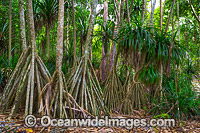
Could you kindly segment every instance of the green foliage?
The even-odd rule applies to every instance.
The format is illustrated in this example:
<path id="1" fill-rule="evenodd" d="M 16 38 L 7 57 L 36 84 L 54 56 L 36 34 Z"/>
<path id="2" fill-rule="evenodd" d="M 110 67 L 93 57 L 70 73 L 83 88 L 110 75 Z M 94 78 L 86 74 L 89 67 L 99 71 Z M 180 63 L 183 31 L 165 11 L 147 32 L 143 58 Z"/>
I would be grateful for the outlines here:
<path id="1" fill-rule="evenodd" d="M 179 120 L 185 118 L 190 118 L 196 115 L 199 115 L 200 117 L 200 102 L 198 96 L 194 90 L 193 86 L 192 86 L 190 81 L 188 81 L 188 78 L 183 74 L 179 74 L 178 77 L 178 82 L 176 79 L 177 77 L 175 76 L 176 75 L 175 73 L 171 75 L 169 79 L 165 78 L 164 77 L 163 90 L 163 95 L 159 101 L 156 97 L 154 103 L 154 105 L 155 107 L 151 110 L 155 116 L 157 114 L 165 113 L 171 116 L 171 117 L 179 119 Z"/>
<path id="2" fill-rule="evenodd" d="M 127 65 L 125 63 L 124 65 L 120 65 L 119 68 L 119 78 L 123 85 L 126 81 L 127 75 L 128 70 L 129 72 L 131 68 Z M 132 75 L 131 73 L 131 77 L 132 79 Z"/>
<path id="3" fill-rule="evenodd" d="M 162 119 L 169 119 L 171 117 L 167 114 L 163 113 L 162 114 L 154 116 L 155 119 L 161 118 Z"/>
<path id="4" fill-rule="evenodd" d="M 43 18 L 43 24 L 48 24 L 49 26 L 53 26 L 55 19 L 56 21 L 58 10 L 58 1 L 56 0 L 47 0 L 40 2 L 39 0 L 37 3 L 39 7 L 39 11 L 40 9 L 39 13 Z"/>
<path id="5" fill-rule="evenodd" d="M 133 48 L 134 51 L 139 50 L 137 51 L 141 51 L 142 47 L 143 49 L 144 47 L 145 42 L 147 45 L 151 45 L 150 34 L 148 31 L 148 29 L 143 28 L 139 25 L 135 25 L 137 24 L 133 25 L 126 25 L 121 29 L 119 33 L 121 34 L 119 35 L 118 39 L 121 39 L 121 43 L 119 44 L 119 48 L 125 52 L 129 49 Z"/>
<path id="6" fill-rule="evenodd" d="M 7 19 L 6 19 L 2 17 L 1 19 L 0 17 L 0 49 L 3 50 L 7 47 L 6 44 L 8 41 L 8 24 Z"/>
<path id="7" fill-rule="evenodd" d="M 99 69 L 100 65 L 100 61 L 101 63 L 100 58 L 97 57 L 97 55 L 93 55 L 92 58 L 92 64 L 95 70 L 98 69 Z"/>
<path id="8" fill-rule="evenodd" d="M 158 83 L 160 79 L 160 75 L 153 65 L 148 65 L 148 66 L 141 69 L 139 73 L 139 77 L 140 81 L 145 83 L 147 85 L 157 84 Z"/>
<path id="9" fill-rule="evenodd" d="M 158 87 L 161 80 L 160 64 L 162 64 L 164 76 L 166 73 L 166 66 L 169 61 L 169 56 L 171 61 L 170 66 L 172 73 L 168 78 L 164 77 L 163 84 L 163 88 L 162 97 L 157 98 L 151 103 L 154 107 L 152 110 L 155 115 L 154 118 L 184 118 L 184 117 L 188 118 L 199 114 L 200 99 L 193 89 L 192 82 L 194 78 L 199 78 L 200 58 L 200 46 L 199 25 L 194 16 L 187 1 L 179 0 L 179 8 L 180 39 L 180 43 L 178 40 L 179 36 L 179 32 L 177 12 L 177 3 L 175 4 L 173 14 L 175 23 L 174 30 L 174 35 L 172 39 L 172 28 L 171 21 L 167 33 L 164 33 L 172 2 L 168 0 L 166 3 L 164 11 L 162 32 L 160 29 L 160 10 L 158 6 L 154 11 L 153 22 L 153 27 L 148 27 L 150 13 L 149 6 L 147 12 L 147 16 L 144 16 L 145 21 L 142 25 L 141 19 L 142 13 L 142 1 L 135 0 L 130 11 L 130 24 L 127 24 L 127 11 L 126 4 L 124 4 L 123 21 L 122 28 L 119 30 L 118 39 L 113 39 L 116 18 L 115 7 L 113 1 L 108 1 L 108 10 L 109 18 L 106 24 L 104 26 L 103 15 L 103 9 L 97 13 L 93 34 L 92 45 L 92 59 L 91 63 L 95 70 L 99 69 L 101 60 L 102 50 L 102 45 L 105 45 L 105 53 L 109 56 L 111 43 L 115 43 L 121 54 L 119 58 L 116 70 L 117 75 L 122 84 L 126 83 L 127 73 L 131 71 L 130 78 L 132 82 L 133 74 L 132 69 L 139 70 L 137 77 L 140 82 L 147 88 L 153 90 Z M 37 51 L 50 73 L 53 74 L 56 67 L 56 50 L 57 26 L 58 0 L 33 0 L 33 11 L 35 26 Z M 8 46 L 9 34 L 8 29 L 9 1 L 1 0 L 0 9 L 0 81 L 0 89 L 4 88 L 11 71 L 14 69 L 21 53 L 19 13 L 19 5 L 18 0 L 12 0 L 12 56 L 9 67 L 8 62 Z M 65 1 L 64 38 L 63 61 L 62 70 L 65 76 L 68 77 L 73 63 L 73 33 L 72 6 L 71 1 Z M 87 1 L 79 0 L 75 2 L 75 21 L 76 29 L 77 51 L 78 60 L 82 56 L 88 29 L 88 23 L 90 19 L 90 7 Z M 47 58 L 47 33 L 46 29 L 48 25 L 50 29 L 50 59 Z M 197 15 L 200 15 L 200 4 L 198 0 L 193 0 L 191 2 Z M 66 35 L 67 31 L 66 18 L 69 17 L 69 44 L 66 43 L 67 37 Z M 169 55 L 170 45 L 173 44 L 171 55 Z M 128 102 L 132 102 L 134 99 L 131 94 Z M 27 22 L 27 11 L 25 5 L 25 19 Z M 139 62 L 140 58 L 144 58 L 144 63 Z M 28 44 L 30 41 L 27 33 L 26 35 Z M 26 22 L 26 33 L 29 31 L 28 27 Z M 129 9 L 132 1 L 130 0 L 128 3 Z M 103 4 L 104 1 L 98 1 L 98 4 Z M 178 76 L 175 72 L 180 68 Z M 147 0 L 147 5 L 150 4 L 150 0 Z M 101 89 L 104 90 L 104 85 Z"/>

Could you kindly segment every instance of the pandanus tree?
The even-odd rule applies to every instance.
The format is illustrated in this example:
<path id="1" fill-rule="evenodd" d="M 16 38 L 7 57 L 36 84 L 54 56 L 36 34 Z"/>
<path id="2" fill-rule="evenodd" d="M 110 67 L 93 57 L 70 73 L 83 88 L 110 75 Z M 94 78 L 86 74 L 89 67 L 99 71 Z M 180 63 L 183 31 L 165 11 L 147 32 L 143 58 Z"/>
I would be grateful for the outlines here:
<path id="1" fill-rule="evenodd" d="M 38 5 L 40 9 L 40 12 L 39 13 L 43 19 L 43 22 L 46 27 L 47 43 L 47 49 L 48 59 L 50 56 L 50 51 L 49 46 L 50 48 L 49 44 L 50 46 L 50 31 L 52 27 L 53 26 L 57 16 L 58 8 L 58 1 L 56 0 L 43 0 L 40 2 L 39 0 L 39 5 Z"/>
<path id="2" fill-rule="evenodd" d="M 88 25 L 88 31 L 86 40 L 85 44 L 84 55 L 83 55 L 77 68 L 71 75 L 67 83 L 68 85 L 69 92 L 74 98 L 81 107 L 85 109 L 89 112 L 94 115 L 101 115 L 102 111 L 105 113 L 107 113 L 103 100 L 103 98 L 100 86 L 93 67 L 90 59 L 89 58 L 89 46 L 91 42 L 91 36 L 93 33 L 94 24 L 96 13 L 97 0 L 93 0 L 95 1 L 91 1 L 91 10 L 90 17 Z M 94 74 L 94 79 L 93 77 Z"/>
<path id="3" fill-rule="evenodd" d="M 150 35 L 148 31 L 144 29 L 139 25 L 134 26 L 130 25 L 126 25 L 128 26 L 122 28 L 122 30 L 120 30 L 121 36 L 120 35 L 121 41 L 119 45 L 120 52 L 124 58 L 126 62 L 130 68 L 126 81 L 123 87 L 123 94 L 126 95 L 126 96 L 122 102 L 121 107 L 121 112 L 125 113 L 126 114 L 132 113 L 134 108 L 140 108 L 143 103 L 144 105 L 145 100 L 144 95 L 143 97 L 144 91 L 144 85 L 139 82 L 138 79 L 138 71 L 140 70 L 144 63 L 146 59 L 144 59 L 143 55 L 145 54 L 146 56 L 146 53 L 144 45 L 146 43 L 151 43 L 150 40 Z M 132 68 L 135 72 L 135 73 L 132 79 L 131 76 Z"/>
<path id="4" fill-rule="evenodd" d="M 172 54 L 171 59 L 174 64 L 179 64 L 180 59 L 184 57 L 184 52 L 180 46 L 175 39 L 171 39 L 171 36 L 165 33 L 160 33 L 160 31 L 154 28 L 154 33 L 151 33 L 148 27 L 143 29 L 141 26 L 137 26 L 134 29 L 133 26 L 126 26 L 126 28 L 122 28 L 120 33 L 123 38 L 120 44 L 119 49 L 120 47 L 120 52 L 123 56 L 127 62 L 130 67 L 135 70 L 130 89 L 125 83 L 124 88 L 123 88 L 127 96 L 123 102 L 121 106 L 122 112 L 128 114 L 132 113 L 134 108 L 139 108 L 144 105 L 147 98 L 150 100 L 154 97 L 160 97 L 159 92 L 161 72 L 159 71 L 160 67 L 160 61 L 162 64 L 166 64 L 168 60 L 168 53 L 170 46 L 173 40 Z M 143 55 L 145 52 L 145 58 Z M 166 71 L 166 66 L 165 69 Z"/>
<path id="5" fill-rule="evenodd" d="M 73 97 L 69 94 L 67 89 L 66 88 L 66 80 L 64 75 L 62 71 L 63 48 L 63 38 L 64 18 L 64 0 L 59 0 L 59 7 L 58 18 L 57 37 L 57 45 L 56 50 L 57 48 L 56 61 L 56 70 L 53 75 L 50 82 L 47 84 L 45 86 L 42 90 L 39 96 L 41 103 L 45 103 L 44 107 L 43 105 L 44 110 L 40 110 L 43 111 L 42 114 L 46 114 L 52 117 L 66 118 L 81 117 L 86 117 L 86 113 L 89 114 L 80 107 L 76 102 Z M 45 98 L 44 100 L 42 97 L 43 95 Z"/>
<path id="6" fill-rule="evenodd" d="M 118 42 L 119 44 L 118 34 L 118 32 L 121 28 L 123 20 L 124 6 L 125 1 L 123 0 L 120 1 L 119 8 L 117 8 L 115 0 L 114 1 L 115 9 L 116 19 L 114 31 L 113 38 L 113 40 L 118 40 L 118 41 L 114 41 L 112 44 L 111 49 L 109 61 L 109 67 L 108 76 L 106 80 L 104 92 L 104 101 L 109 110 L 112 110 L 117 108 L 120 103 L 120 102 L 123 97 L 122 98 L 123 93 L 121 87 L 122 89 L 122 85 L 116 72 L 116 67 L 119 54 L 119 48 L 116 55 L 115 56 L 116 47 L 116 43 Z"/>
<path id="7" fill-rule="evenodd" d="M 123 92 L 126 96 L 124 100 L 122 101 L 121 106 L 121 112 L 128 114 L 132 113 L 134 108 L 141 108 L 141 107 L 145 102 L 145 97 L 143 96 L 144 90 L 144 85 L 139 82 L 138 78 L 138 74 L 139 70 L 145 65 L 147 50 L 145 46 L 144 48 L 144 44 L 151 44 L 151 40 L 149 31 L 143 28 L 144 16 L 146 8 L 144 5 L 147 1 L 143 1 L 143 6 L 141 22 L 140 24 L 137 18 L 136 20 L 136 24 L 135 25 L 131 25 L 130 23 L 120 31 L 121 33 L 122 41 L 119 46 L 121 54 L 124 55 L 125 59 L 130 67 L 130 69 L 132 69 L 136 72 L 131 80 L 130 76 L 131 70 L 130 70 L 125 83 L 123 87 L 124 92 Z M 149 21 L 149 26 L 153 28 L 153 18 L 155 7 L 156 0 L 152 0 L 151 3 L 151 13 Z"/>
<path id="8" fill-rule="evenodd" d="M 11 76 L 10 77 L 9 81 L 5 87 L 1 101 L 0 105 L 3 105 L 3 112 L 11 107 L 10 115 L 13 116 L 15 115 L 17 111 L 24 110 L 23 108 L 25 108 L 25 115 L 29 114 L 38 113 L 38 112 L 40 108 L 43 104 L 41 101 L 39 104 L 39 98 L 38 96 L 41 90 L 44 86 L 44 85 L 50 81 L 50 77 L 51 77 L 47 69 L 44 64 L 40 58 L 37 54 L 36 50 L 35 33 L 33 14 L 32 4 L 32 0 L 27 0 L 28 17 L 30 29 L 30 37 L 31 47 L 26 48 L 25 44 L 23 47 L 23 51 L 13 72 Z M 23 9 L 23 2 L 19 0 L 20 4 L 20 20 L 22 20 L 21 24 L 21 38 L 23 39 L 22 43 L 24 44 L 25 40 L 25 32 L 25 25 L 23 19 L 24 19 L 22 13 L 23 15 L 24 10 Z"/>
<path id="9" fill-rule="evenodd" d="M 84 53 L 84 48 L 87 35 L 88 29 L 88 24 L 87 26 L 88 20 L 86 16 L 89 16 L 88 11 L 89 10 L 84 9 L 86 8 L 80 7 L 75 9 L 77 10 L 76 18 L 79 23 L 78 22 L 79 26 L 78 24 L 77 29 L 80 29 L 77 31 L 77 35 L 80 36 L 80 43 L 81 47 L 80 45 L 81 49 L 80 47 L 81 57 Z M 82 15 L 83 14 L 85 15 Z"/>

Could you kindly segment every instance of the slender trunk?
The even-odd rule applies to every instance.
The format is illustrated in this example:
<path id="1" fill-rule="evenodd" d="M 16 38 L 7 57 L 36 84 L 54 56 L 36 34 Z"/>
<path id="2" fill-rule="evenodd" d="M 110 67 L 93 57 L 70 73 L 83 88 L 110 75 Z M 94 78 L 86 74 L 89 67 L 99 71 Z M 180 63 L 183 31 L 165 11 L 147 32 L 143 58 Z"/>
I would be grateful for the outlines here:
<path id="1" fill-rule="evenodd" d="M 32 114 L 33 110 L 33 103 L 34 87 L 34 72 L 35 60 L 36 48 L 35 35 L 34 20 L 33 15 L 32 0 L 28 0 L 28 5 L 27 3 L 28 7 L 27 8 L 29 13 L 28 16 L 30 21 L 27 23 L 30 23 L 30 33 L 32 48 L 32 56 L 31 63 L 32 63 L 30 72 L 31 84 L 30 99 L 30 105 L 29 108 L 30 107 L 29 111 L 31 112 L 28 112 L 27 111 L 27 108 L 26 109 L 25 113 L 26 115 L 28 114 L 26 113 L 31 114 Z M 28 107 L 28 104 L 27 106 L 25 106 Z M 27 92 L 28 94 L 28 91 Z"/>
<path id="2" fill-rule="evenodd" d="M 117 9 L 116 1 L 114 0 L 113 0 L 114 4 L 114 9 L 116 17 L 116 20 L 120 21 L 119 20 L 119 13 Z M 119 5 L 118 4 L 118 6 L 119 6 Z"/>
<path id="3" fill-rule="evenodd" d="M 164 10 L 165 12 L 164 8 L 165 10 L 166 0 L 164 2 L 162 13 L 162 21 L 164 16 Z"/>
<path id="4" fill-rule="evenodd" d="M 92 44 L 93 32 L 94 28 L 92 31 L 91 38 L 90 42 L 91 40 L 89 47 L 89 59 L 92 60 Z"/>
<path id="5" fill-rule="evenodd" d="M 168 77 L 169 77 L 169 76 L 171 72 L 170 66 L 171 62 L 171 56 L 173 45 L 173 43 L 174 39 L 173 41 L 174 31 L 174 15 L 172 18 L 172 36 L 170 48 L 168 54 L 168 59 L 166 69 L 166 73 Z"/>
<path id="6" fill-rule="evenodd" d="M 200 37 L 200 22 L 198 23 L 199 25 L 199 39 Z"/>
<path id="7" fill-rule="evenodd" d="M 35 51 L 36 49 L 35 32 L 34 21 L 33 13 L 32 2 L 32 1 L 33 0 L 28 0 L 28 5 L 27 3 L 28 8 L 27 6 L 28 10 L 29 14 L 28 13 L 29 22 L 28 22 L 30 25 L 30 34 L 31 40 L 30 38 L 32 46 L 32 47 Z"/>
<path id="8" fill-rule="evenodd" d="M 199 53 L 200 49 L 199 48 L 198 55 L 198 61 L 197 64 L 199 68 L 199 62 L 200 58 Z M 200 21 L 199 23 L 199 40 L 200 38 Z"/>
<path id="9" fill-rule="evenodd" d="M 67 45 L 68 47 L 70 42 L 69 35 L 70 24 L 69 17 L 69 11 L 67 9 Z"/>
<path id="10" fill-rule="evenodd" d="M 160 96 L 162 96 L 162 91 L 161 93 L 162 87 L 163 73 L 163 67 L 162 60 L 162 56 L 161 58 L 158 65 L 158 72 L 160 73 L 160 77 L 159 88 Z M 162 15 L 163 17 L 162 12 L 162 0 L 160 0 L 160 31 L 162 34 L 162 26 L 163 20 Z M 164 11 L 164 8 L 163 9 Z"/>
<path id="11" fill-rule="evenodd" d="M 90 40 L 90 44 L 88 45 L 89 55 L 89 59 L 92 60 L 92 42 L 93 32 L 93 28 L 92 28 Z M 90 24 L 92 20 L 91 12 L 93 11 L 90 11 L 90 15 L 89 22 Z M 87 30 L 89 26 L 90 25 L 87 25 Z M 92 10 L 91 8 L 90 10 Z M 84 50 L 83 49 L 83 51 L 84 51 Z"/>
<path id="12" fill-rule="evenodd" d="M 145 18 L 147 17 L 147 0 L 145 0 Z M 145 24 L 146 27 L 147 25 L 147 19 L 145 19 Z"/>
<path id="13" fill-rule="evenodd" d="M 128 3 L 128 0 L 126 0 L 127 13 L 127 17 L 128 25 L 130 22 L 130 15 Z M 145 0 L 143 0 L 143 1 L 144 1 Z M 144 5 L 144 4 L 143 3 L 143 5 Z"/>
<path id="14" fill-rule="evenodd" d="M 177 0 L 177 12 L 178 24 L 178 35 L 179 45 L 180 43 L 180 29 L 179 16 L 179 2 Z"/>
<path id="15" fill-rule="evenodd" d="M 110 51 L 109 64 L 109 71 L 111 71 L 113 66 L 114 60 L 116 49 L 116 43 L 114 42 L 112 42 L 111 50 Z M 117 27 L 115 24 L 115 28 L 113 37 L 114 39 L 117 35 Z"/>
<path id="16" fill-rule="evenodd" d="M 67 7 L 67 20 L 66 18 L 67 24 L 67 36 L 66 40 L 67 40 L 66 48 L 68 49 L 69 45 L 70 42 L 68 41 L 70 41 L 69 36 L 70 23 L 69 20 L 69 9 Z M 67 52 L 67 51 L 66 50 L 66 52 Z"/>
<path id="17" fill-rule="evenodd" d="M 30 25 L 29 21 L 30 23 L 29 14 L 29 10 L 27 8 L 26 13 L 27 18 L 26 16 L 27 21 L 27 25 L 29 30 L 28 29 L 27 40 L 27 46 L 31 45 L 31 40 L 30 42 L 31 38 L 31 33 L 30 29 Z M 28 0 L 26 0 L 26 7 L 28 7 Z"/>
<path id="18" fill-rule="evenodd" d="M 76 57 L 77 59 L 76 54 L 76 33 L 75 20 L 75 13 L 74 4 L 74 0 L 72 0 L 72 10 L 73 24 L 73 44 L 74 58 L 73 65 L 75 65 L 76 61 Z"/>
<path id="19" fill-rule="evenodd" d="M 150 19 L 149 22 L 149 26 L 153 27 L 153 17 L 155 8 L 156 0 L 154 0 L 152 4 L 151 11 Z M 151 1 L 152 3 L 152 0 Z"/>
<path id="20" fill-rule="evenodd" d="M 47 48 L 48 60 L 50 56 L 50 27 L 47 23 L 46 31 L 47 29 Z"/>
<path id="21" fill-rule="evenodd" d="M 131 13 L 132 8 L 133 6 L 134 0 L 132 0 L 131 3 L 129 12 Z M 146 1 L 147 0 L 145 0 L 145 1 Z"/>
<path id="22" fill-rule="evenodd" d="M 60 71 L 61 72 L 62 65 L 63 53 L 63 35 L 64 19 L 64 0 L 59 0 L 59 5 L 58 20 L 57 35 L 57 44 L 56 48 L 57 52 L 56 57 L 56 70 Z"/>
<path id="23" fill-rule="evenodd" d="M 198 22 L 199 24 L 200 22 L 200 20 L 195 12 L 195 11 L 190 1 L 191 0 L 188 0 L 188 2 L 190 6 L 192 11 L 195 18 Z"/>
<path id="24" fill-rule="evenodd" d="M 145 8 L 145 0 L 143 0 L 142 9 L 142 26 L 144 21 Z"/>
<path id="25" fill-rule="evenodd" d="M 90 48 L 90 52 L 89 59 L 92 60 L 92 40 L 91 38 Z M 93 35 L 92 36 L 93 38 Z"/>
<path id="26" fill-rule="evenodd" d="M 24 9 L 24 5 L 23 0 L 19 0 L 19 4 L 20 18 L 20 26 L 21 38 L 22 48 L 24 52 L 27 48 L 26 41 L 25 24 Z"/>
<path id="27" fill-rule="evenodd" d="M 85 47 L 85 51 L 84 55 L 85 55 L 83 67 L 83 81 L 82 81 L 83 83 L 81 87 L 82 89 L 82 95 L 84 95 L 85 89 L 85 85 L 84 85 L 86 81 L 86 74 L 87 64 L 89 60 L 89 46 L 91 42 L 91 38 L 93 33 L 94 24 L 96 12 L 97 0 L 93 0 L 92 2 L 91 0 L 91 7 L 90 20 L 88 24 L 89 28 L 88 29 L 86 40 Z M 84 106 L 83 96 L 80 105 L 81 103 L 81 107 L 85 107 Z"/>
<path id="28" fill-rule="evenodd" d="M 58 78 L 60 85 L 59 84 L 60 92 L 59 99 L 60 103 L 59 105 L 60 113 L 60 118 L 62 118 L 63 111 L 62 106 L 63 108 L 63 88 L 62 75 L 61 70 L 62 72 L 62 67 L 63 51 L 63 37 L 64 21 L 64 0 L 59 0 L 59 4 L 58 19 L 57 36 L 57 43 L 56 50 L 57 48 L 56 61 L 56 69 L 58 72 L 59 80 Z"/>
<path id="29" fill-rule="evenodd" d="M 89 51 L 88 51 L 90 43 L 91 43 L 91 35 L 94 33 L 92 33 L 94 26 L 95 17 L 96 13 L 97 0 L 92 0 L 94 1 L 90 3 L 92 3 L 91 6 L 91 17 L 90 21 L 88 25 L 89 25 L 88 31 L 85 44 L 85 55 L 86 59 L 89 59 Z"/>
<path id="30" fill-rule="evenodd" d="M 117 38 L 118 31 L 119 31 L 123 23 L 122 21 L 123 21 L 124 2 L 126 1 L 122 0 L 120 2 L 119 9 L 118 13 L 119 17 L 120 18 L 116 19 L 115 25 L 113 38 L 115 38 L 113 39 Z M 116 49 L 116 43 L 114 42 L 112 42 L 111 50 L 109 60 L 109 71 L 110 71 L 112 70 L 115 57 Z M 135 0 L 131 1 L 133 2 Z"/>
<path id="31" fill-rule="evenodd" d="M 160 32 L 162 32 L 162 0 L 160 0 Z"/>
<path id="32" fill-rule="evenodd" d="M 12 13 L 12 2 L 13 1 L 9 0 L 9 64 L 10 66 L 11 54 L 11 48 L 12 34 L 12 25 L 11 21 Z"/>
<path id="33" fill-rule="evenodd" d="M 146 57 L 147 52 L 142 52 L 144 53 L 139 52 L 139 60 L 138 65 L 136 69 L 137 72 L 143 65 L 144 65 Z M 143 3 L 142 19 L 142 23 L 144 23 L 144 17 L 146 17 L 147 13 L 147 8 L 146 4 L 147 0 L 144 0 Z M 147 20 L 146 18 L 145 25 L 146 27 L 147 21 Z M 142 25 L 143 27 L 143 24 Z"/>
<path id="34" fill-rule="evenodd" d="M 170 14 L 168 18 L 167 25 L 166 24 L 165 34 L 167 32 L 170 22 L 172 15 L 174 7 L 176 0 L 173 0 L 173 3 L 171 7 Z"/>
<path id="35" fill-rule="evenodd" d="M 119 28 L 121 27 L 123 23 L 124 13 L 124 4 L 125 0 L 120 0 L 120 4 L 119 13 L 119 20 L 120 18 L 119 23 Z M 118 29 L 118 30 L 119 30 L 120 29 Z"/>
<path id="36" fill-rule="evenodd" d="M 106 69 L 107 71 L 106 67 L 107 63 L 107 58 L 105 50 L 106 47 L 104 46 L 108 44 L 105 43 L 107 43 L 105 30 L 104 32 L 103 30 L 103 37 L 102 52 L 101 58 L 100 71 L 100 78 L 103 82 L 105 80 L 107 72 Z M 104 28 L 106 25 L 106 23 L 108 19 L 108 3 L 106 2 L 104 2 Z"/>

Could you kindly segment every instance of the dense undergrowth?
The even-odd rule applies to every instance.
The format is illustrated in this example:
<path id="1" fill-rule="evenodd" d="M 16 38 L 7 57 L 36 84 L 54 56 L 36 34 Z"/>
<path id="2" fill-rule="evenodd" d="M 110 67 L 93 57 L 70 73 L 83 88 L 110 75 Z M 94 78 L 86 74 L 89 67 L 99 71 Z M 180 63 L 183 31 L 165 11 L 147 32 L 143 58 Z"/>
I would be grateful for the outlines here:
<path id="1" fill-rule="evenodd" d="M 184 69 L 182 73 L 177 74 L 176 70 L 171 74 L 169 78 L 168 77 L 164 77 L 162 91 L 162 96 L 159 98 L 154 98 L 150 104 L 150 107 L 143 106 L 143 108 L 149 108 L 148 112 L 146 113 L 151 112 L 156 118 L 156 116 L 163 117 L 168 116 L 171 118 L 176 118 L 177 120 L 181 120 L 193 118 L 198 118 L 195 116 L 200 116 L 200 98 L 199 94 L 194 90 L 195 86 L 192 85 L 193 76 L 194 76 L 196 72 L 195 69 L 191 69 L 191 65 L 188 65 L 188 67 Z M 11 67 L 10 68 L 5 61 L 2 56 L 0 64 L 1 63 L 3 67 L 1 68 L 0 81 L 0 88 L 1 92 L 2 92 L 16 63 L 17 59 L 11 61 L 13 62 Z M 124 85 L 126 78 L 126 74 L 123 74 L 128 71 L 128 69 L 125 65 L 121 67 L 120 68 L 120 72 L 118 73 L 121 80 Z M 51 60 L 47 60 L 45 63 L 47 67 L 51 74 L 54 71 L 55 67 L 55 63 Z M 63 67 L 64 73 L 66 73 L 69 71 L 65 68 L 69 68 L 69 65 L 65 64 Z M 102 87 L 105 87 L 103 85 L 102 83 Z M 95 59 L 95 63 L 97 63 L 96 61 Z M 103 88 L 102 89 L 103 92 Z"/>

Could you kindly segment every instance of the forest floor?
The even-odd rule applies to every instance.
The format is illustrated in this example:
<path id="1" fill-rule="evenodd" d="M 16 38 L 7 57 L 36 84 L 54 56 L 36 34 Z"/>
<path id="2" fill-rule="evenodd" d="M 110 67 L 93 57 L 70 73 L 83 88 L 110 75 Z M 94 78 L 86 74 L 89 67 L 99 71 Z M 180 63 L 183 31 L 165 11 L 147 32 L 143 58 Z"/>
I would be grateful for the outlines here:
<path id="1" fill-rule="evenodd" d="M 24 133 L 29 133 L 48 132 L 53 132 L 51 133 L 58 132 L 62 132 L 66 133 L 71 132 L 129 132 L 138 133 L 142 132 L 146 133 L 158 133 L 156 132 L 163 133 L 181 133 L 185 132 L 190 133 L 200 133 L 200 118 L 196 118 L 188 120 L 184 120 L 178 123 L 178 120 L 174 120 L 176 121 L 176 126 L 174 127 L 148 127 L 134 127 L 133 129 L 129 130 L 125 128 L 119 127 L 89 127 L 79 128 L 75 127 L 55 128 L 53 127 L 45 128 L 38 124 L 36 127 L 32 128 L 27 128 L 24 123 L 24 119 L 25 119 L 23 115 L 19 113 L 15 119 L 9 119 L 8 114 L 4 113 L 6 114 L 0 114 L 0 132 L 4 132 L 13 133 L 17 132 Z M 141 119 L 145 119 L 149 120 L 153 118 L 151 114 L 146 114 L 147 110 L 143 110 L 141 109 L 139 110 L 135 110 L 133 115 L 112 114 L 111 115 L 112 118 L 122 118 Z M 1 112 L 1 107 L 0 110 Z M 24 111 L 19 111 L 22 112 Z"/>
<path id="2" fill-rule="evenodd" d="M 66 133 L 71 132 L 128 132 L 141 133 L 139 132 L 155 133 L 159 132 L 160 133 L 181 133 L 185 132 L 190 133 L 200 133 L 200 119 L 198 118 L 192 120 L 182 121 L 179 124 L 176 120 L 176 125 L 177 126 L 168 128 L 164 127 L 139 127 L 129 130 L 125 128 L 115 127 L 92 127 L 78 128 L 74 127 L 60 128 L 48 127 L 50 128 L 45 128 L 38 124 L 36 127 L 32 128 L 27 128 L 24 124 L 24 117 L 20 114 L 14 119 L 8 119 L 8 115 L 2 114 L 0 114 L 0 132 L 4 132 L 13 133 L 18 132 L 29 133 L 48 132 L 53 132 L 51 133 L 58 132 L 62 132 Z M 144 118 L 148 120 L 154 118 L 150 115 L 146 116 L 148 115 L 145 114 L 146 110 L 138 110 L 133 112 L 135 112 L 135 114 L 133 115 L 129 115 L 111 114 L 112 119 L 113 118 L 125 118 L 140 119 Z"/>

